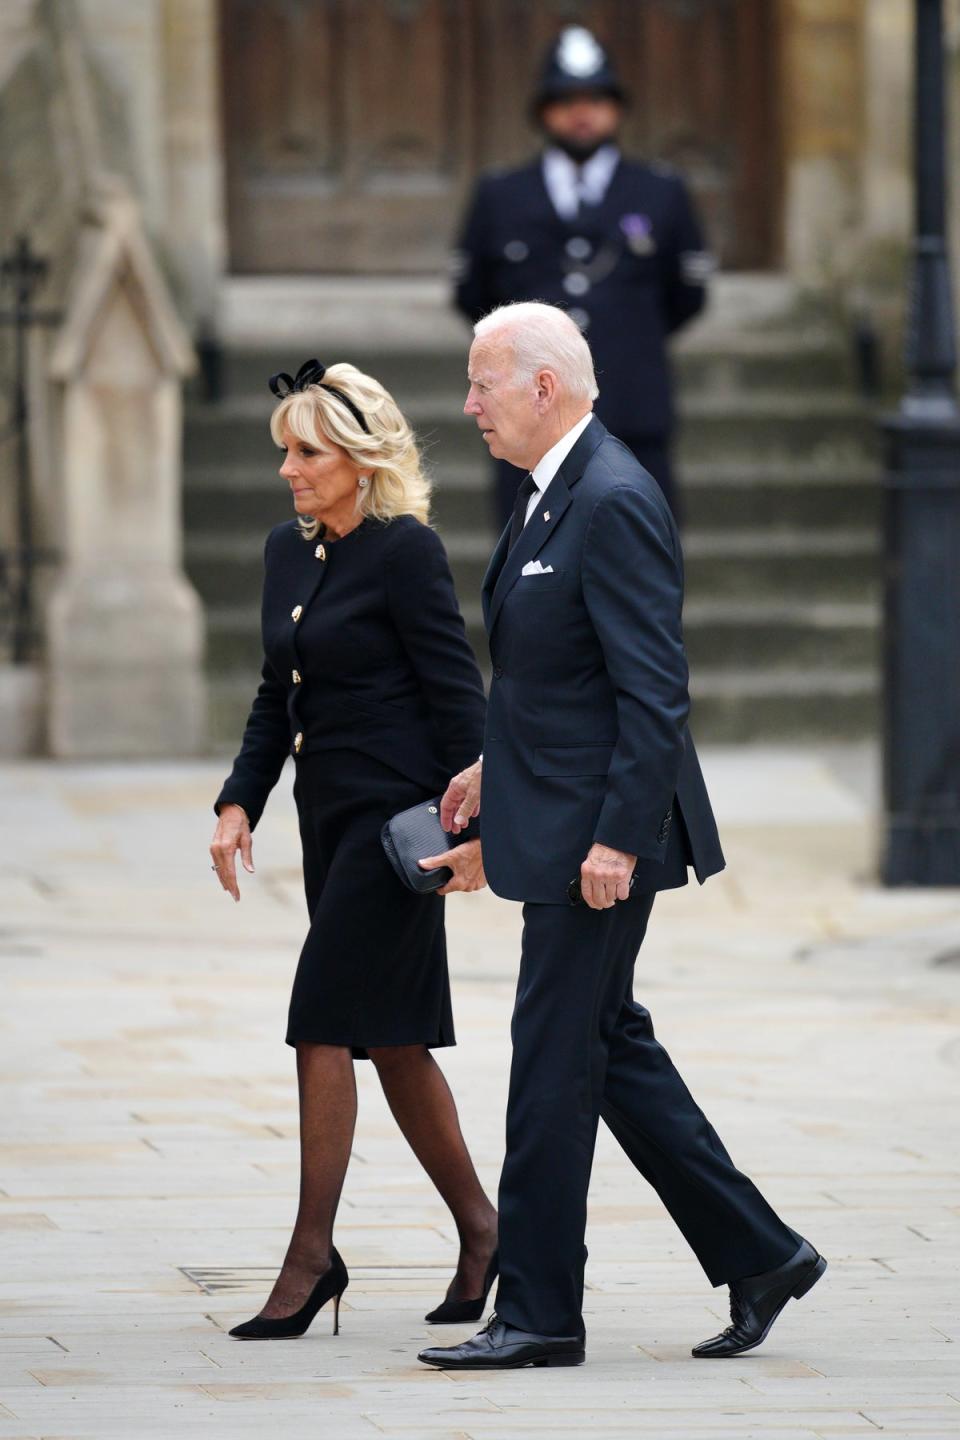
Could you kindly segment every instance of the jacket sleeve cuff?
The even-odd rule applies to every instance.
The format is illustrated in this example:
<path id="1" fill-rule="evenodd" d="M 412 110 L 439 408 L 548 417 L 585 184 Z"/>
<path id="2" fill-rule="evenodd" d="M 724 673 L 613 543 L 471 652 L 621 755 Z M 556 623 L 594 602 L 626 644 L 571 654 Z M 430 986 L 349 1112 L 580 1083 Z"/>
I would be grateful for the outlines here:
<path id="1" fill-rule="evenodd" d="M 628 815 L 623 812 L 623 807 L 608 797 L 595 828 L 594 841 L 627 854 L 635 854 L 637 858 L 662 863 L 666 855 L 673 815 L 671 806 L 661 819 L 647 817 L 638 821 L 636 814 Z"/>
<path id="2" fill-rule="evenodd" d="M 222 807 L 229 804 L 239 805 L 245 811 L 252 832 L 261 818 L 266 801 L 253 794 L 250 788 L 229 779 L 215 801 L 213 807 L 218 817 Z"/>

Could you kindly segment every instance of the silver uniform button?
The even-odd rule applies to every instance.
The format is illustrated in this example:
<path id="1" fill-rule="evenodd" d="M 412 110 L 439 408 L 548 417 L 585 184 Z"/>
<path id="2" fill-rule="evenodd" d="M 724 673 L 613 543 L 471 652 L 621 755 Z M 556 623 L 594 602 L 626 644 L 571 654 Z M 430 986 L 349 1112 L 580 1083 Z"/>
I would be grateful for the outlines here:
<path id="1" fill-rule="evenodd" d="M 581 236 L 575 236 L 567 241 L 565 247 L 566 254 L 572 259 L 582 261 L 590 258 L 592 251 L 592 246 L 589 240 Z"/>
<path id="2" fill-rule="evenodd" d="M 580 307 L 571 307 L 568 313 L 570 317 L 578 326 L 584 333 L 590 325 L 590 317 L 588 313 Z"/>
<path id="3" fill-rule="evenodd" d="M 591 288 L 591 282 L 586 275 L 578 271 L 573 271 L 564 277 L 563 286 L 567 293 L 573 296 L 584 296 Z"/>
<path id="4" fill-rule="evenodd" d="M 504 248 L 504 254 L 505 258 L 514 263 L 519 263 L 525 260 L 529 255 L 529 246 L 523 241 L 519 239 L 508 241 Z"/>

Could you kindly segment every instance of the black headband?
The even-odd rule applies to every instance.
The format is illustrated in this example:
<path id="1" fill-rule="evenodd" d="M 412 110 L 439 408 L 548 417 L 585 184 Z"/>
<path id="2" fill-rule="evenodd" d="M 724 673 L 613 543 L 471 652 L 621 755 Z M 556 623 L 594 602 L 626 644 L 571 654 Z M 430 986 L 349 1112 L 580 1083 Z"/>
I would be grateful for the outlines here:
<path id="1" fill-rule="evenodd" d="M 336 397 L 351 413 L 365 433 L 370 434 L 369 427 L 362 413 L 352 401 L 340 390 L 331 385 L 322 383 L 327 370 L 315 357 L 303 363 L 293 379 L 287 372 L 279 372 L 270 377 L 268 382 L 270 390 L 279 399 L 284 399 L 292 393 L 305 391 L 310 385 L 317 385 Z"/>

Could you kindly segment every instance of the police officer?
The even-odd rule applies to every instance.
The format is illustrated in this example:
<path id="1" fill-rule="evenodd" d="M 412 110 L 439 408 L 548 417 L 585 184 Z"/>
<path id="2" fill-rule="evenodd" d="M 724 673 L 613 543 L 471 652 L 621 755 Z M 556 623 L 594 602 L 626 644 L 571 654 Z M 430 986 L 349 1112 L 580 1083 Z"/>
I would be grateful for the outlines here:
<path id="1" fill-rule="evenodd" d="M 626 98 L 609 56 L 587 28 L 566 27 L 547 55 L 532 109 L 547 141 L 540 157 L 518 170 L 487 173 L 479 179 L 465 220 L 456 261 L 456 304 L 471 321 L 506 302 L 535 299 L 563 305 L 580 326 L 591 345 L 601 392 L 596 411 L 609 430 L 624 442 L 661 485 L 676 515 L 678 508 L 668 451 L 673 414 L 666 339 L 705 305 L 705 285 L 712 266 L 686 186 L 679 175 L 665 167 L 641 164 L 622 157 L 617 141 Z M 521 474 L 505 462 L 497 462 L 497 504 L 502 525 L 510 519 Z"/>

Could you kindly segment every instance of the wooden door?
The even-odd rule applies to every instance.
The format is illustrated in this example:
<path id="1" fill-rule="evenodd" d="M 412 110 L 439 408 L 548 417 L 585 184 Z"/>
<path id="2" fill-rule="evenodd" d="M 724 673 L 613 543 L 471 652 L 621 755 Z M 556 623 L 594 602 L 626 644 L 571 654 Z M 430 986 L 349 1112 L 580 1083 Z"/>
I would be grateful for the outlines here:
<path id="1" fill-rule="evenodd" d="M 712 242 L 727 267 L 761 267 L 777 260 L 779 207 L 774 75 L 776 0 L 432 0 L 221 0 L 224 118 L 231 262 L 234 272 L 435 273 L 441 268 L 471 179 L 482 166 L 517 162 L 537 148 L 529 120 L 529 99 L 544 50 L 564 23 L 587 23 L 611 50 L 632 100 L 623 137 L 629 153 L 678 165 L 692 183 Z"/>

